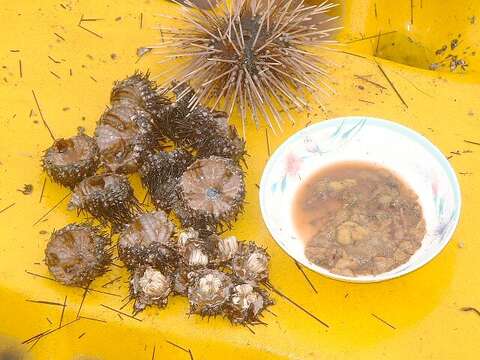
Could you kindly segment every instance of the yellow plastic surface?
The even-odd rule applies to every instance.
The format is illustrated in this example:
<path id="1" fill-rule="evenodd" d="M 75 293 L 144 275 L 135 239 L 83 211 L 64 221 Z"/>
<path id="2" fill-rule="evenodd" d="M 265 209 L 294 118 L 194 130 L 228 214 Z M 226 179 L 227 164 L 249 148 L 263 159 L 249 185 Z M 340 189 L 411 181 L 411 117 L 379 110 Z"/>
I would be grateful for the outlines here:
<path id="1" fill-rule="evenodd" d="M 168 341 L 190 350 L 194 359 L 276 359 L 479 359 L 480 315 L 459 310 L 463 307 L 480 307 L 478 216 L 480 212 L 480 146 L 464 140 L 480 143 L 479 55 L 471 55 L 471 51 L 479 51 L 480 14 L 478 1 L 413 1 L 413 26 L 411 1 L 371 0 L 348 1 L 344 7 L 345 29 L 340 36 L 348 44 L 340 50 L 350 53 L 330 53 L 330 57 L 338 66 L 332 73 L 338 94 L 325 100 L 326 112 L 319 110 L 297 116 L 298 124 L 277 137 L 268 132 L 271 151 L 291 134 L 309 123 L 344 115 L 370 115 L 398 121 L 424 134 L 448 156 L 459 177 L 463 198 L 463 209 L 459 226 L 451 242 L 441 254 L 424 268 L 402 278 L 378 284 L 350 284 L 331 280 L 305 270 L 317 292 L 313 291 L 292 259 L 282 252 L 269 235 L 260 215 L 257 184 L 269 155 L 265 129 L 248 128 L 248 190 L 246 210 L 232 231 L 242 239 L 252 239 L 268 248 L 271 255 L 271 281 L 282 292 L 330 325 L 328 329 L 280 297 L 275 296 L 277 303 L 264 319 L 268 326 L 256 326 L 252 334 L 247 328 L 231 326 L 224 318 L 203 319 L 187 315 L 187 304 L 184 298 L 172 298 L 167 310 L 149 309 L 137 316 L 141 321 L 118 315 L 100 304 L 119 309 L 128 291 L 127 272 L 117 267 L 92 284 L 92 288 L 114 294 L 88 292 L 79 315 L 102 320 L 96 321 L 82 318 L 33 343 L 19 345 L 25 340 L 41 332 L 58 327 L 63 307 L 25 301 L 34 300 L 67 303 L 62 320 L 65 325 L 76 318 L 84 290 L 65 287 L 26 272 L 49 276 L 43 261 L 43 250 L 51 232 L 77 219 L 75 214 L 66 210 L 66 200 L 36 223 L 69 192 L 47 180 L 41 202 L 41 191 L 45 176 L 39 165 L 42 151 L 52 143 L 32 96 L 34 90 L 46 120 L 56 137 L 72 136 L 81 125 L 90 133 L 108 101 L 112 82 L 131 73 L 137 68 L 157 73 L 163 69 L 153 54 L 137 59 L 136 49 L 159 41 L 158 32 L 151 27 L 162 21 L 153 14 L 175 12 L 178 6 L 163 0 L 82 1 L 70 0 L 30 0 L 26 1 L 2 1 L 0 8 L 0 353 L 11 347 L 27 353 L 26 358 L 57 360 L 87 358 L 112 359 L 189 359 L 189 353 L 172 345 Z M 435 72 L 425 70 L 437 50 L 460 33 L 462 34 L 458 52 L 467 51 L 469 68 L 452 73 L 445 69 Z M 33 184 L 33 194 L 25 195 L 17 191 L 25 184 Z M 381 66 L 402 98 L 404 104 L 375 63 Z M 371 56 L 375 54 L 417 67 L 408 66 Z M 144 192 L 134 177 L 138 196 L 143 198 Z M 378 46 L 376 34 L 397 31 L 381 36 Z M 103 286 L 120 275 L 122 280 Z M 131 306 L 122 310 L 130 314 Z"/>

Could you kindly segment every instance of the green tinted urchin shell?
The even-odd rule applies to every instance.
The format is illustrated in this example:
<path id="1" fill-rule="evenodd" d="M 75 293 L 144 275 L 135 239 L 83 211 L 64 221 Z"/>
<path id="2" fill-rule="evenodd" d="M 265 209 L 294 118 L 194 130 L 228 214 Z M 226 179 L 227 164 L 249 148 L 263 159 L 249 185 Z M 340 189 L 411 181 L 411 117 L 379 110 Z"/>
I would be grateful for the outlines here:
<path id="1" fill-rule="evenodd" d="M 195 161 L 184 173 L 181 177 L 177 189 L 179 200 L 175 207 L 175 211 L 184 226 L 192 226 L 196 228 L 204 228 L 218 225 L 219 224 L 228 226 L 237 216 L 243 207 L 245 192 L 244 175 L 242 169 L 235 164 L 232 160 L 219 157 L 213 156 L 208 158 Z"/>
<path id="2" fill-rule="evenodd" d="M 144 74 L 140 72 L 135 72 L 134 74 L 122 80 L 115 82 L 111 92 L 110 101 L 112 105 L 119 104 L 133 104 L 153 113 L 161 108 L 170 104 L 169 100 L 165 95 L 166 91 L 158 88 L 155 82 L 150 80 L 148 72 Z"/>
<path id="3" fill-rule="evenodd" d="M 200 314 L 202 316 L 208 316 L 220 314 L 223 310 L 228 300 L 229 300 L 232 287 L 232 283 L 230 277 L 226 274 L 217 270 L 207 269 L 203 269 L 198 271 L 189 273 L 188 297 L 190 306 L 190 313 Z"/>
<path id="4" fill-rule="evenodd" d="M 141 167 L 140 172 L 142 183 L 147 189 L 150 196 L 156 208 L 166 211 L 170 211 L 178 200 L 175 189 L 179 178 L 190 164 L 194 161 L 192 155 L 188 152 L 182 149 L 178 149 L 171 152 L 162 151 L 146 155 Z"/>
<path id="5" fill-rule="evenodd" d="M 136 105 L 121 103 L 107 109 L 101 117 L 95 131 L 95 138 L 99 148 L 102 164 L 110 171 L 120 173 L 132 173 L 136 171 L 140 165 L 143 157 L 145 153 L 153 149 L 156 141 L 152 133 L 153 127 L 153 119 L 151 114 Z"/>
<path id="6" fill-rule="evenodd" d="M 134 270 L 130 283 L 130 290 L 131 298 L 135 299 L 134 308 L 134 312 L 137 313 L 145 309 L 146 306 L 155 305 L 163 308 L 167 305 L 168 297 L 172 290 L 172 280 L 171 276 L 161 271 L 149 266 L 141 266 Z"/>
<path id="7" fill-rule="evenodd" d="M 107 174 L 95 175 L 85 179 L 76 186 L 68 206 L 69 209 L 75 209 L 88 212 L 103 224 L 110 222 L 115 230 L 121 229 L 126 224 L 130 223 L 139 210 L 139 204 L 137 200 L 134 196 L 133 190 L 125 176 L 116 174 L 106 173 Z"/>
<path id="8" fill-rule="evenodd" d="M 168 219 L 166 213 L 160 210 L 156 212 L 141 214 L 123 230 L 119 237 L 118 248 L 119 257 L 129 269 L 134 269 L 140 266 L 149 265 L 153 266 L 159 269 L 168 269 L 173 270 L 176 264 L 175 242 L 172 237 L 174 229 L 173 223 Z"/>
<path id="9" fill-rule="evenodd" d="M 80 133 L 72 138 L 56 140 L 52 146 L 46 150 L 42 160 L 42 166 L 49 176 L 56 182 L 67 187 L 72 188 L 85 178 L 94 174 L 99 164 L 99 149 L 94 139 L 82 133 Z"/>
<path id="10" fill-rule="evenodd" d="M 56 280 L 62 284 L 74 286 L 86 286 L 97 277 L 105 273 L 109 264 L 111 263 L 111 250 L 107 249 L 111 241 L 101 234 L 97 228 L 87 224 L 70 224 L 63 228 L 54 232 L 51 237 L 45 250 L 45 261 L 50 271 Z"/>

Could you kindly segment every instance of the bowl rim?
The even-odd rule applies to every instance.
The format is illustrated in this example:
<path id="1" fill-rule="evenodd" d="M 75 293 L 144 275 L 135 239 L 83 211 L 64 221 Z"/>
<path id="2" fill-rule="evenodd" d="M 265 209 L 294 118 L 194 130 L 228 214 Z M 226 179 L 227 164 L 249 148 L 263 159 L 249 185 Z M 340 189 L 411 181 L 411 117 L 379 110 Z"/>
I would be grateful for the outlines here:
<path id="1" fill-rule="evenodd" d="M 323 276 L 336 280 L 353 283 L 375 283 L 395 279 L 411 273 L 421 268 L 431 261 L 440 254 L 451 240 L 456 230 L 461 216 L 462 202 L 461 190 L 457 176 L 451 164 L 444 155 L 428 138 L 414 130 L 404 125 L 393 121 L 375 117 L 367 116 L 342 116 L 320 121 L 296 132 L 286 139 L 272 154 L 269 158 L 263 170 L 260 183 L 259 198 L 262 219 L 270 234 L 280 248 L 290 257 L 304 266 L 317 273 Z M 435 249 L 431 254 L 423 259 L 413 266 L 402 271 L 382 277 L 380 276 L 389 272 L 381 273 L 370 279 L 359 278 L 335 274 L 326 269 L 322 272 L 303 259 L 298 259 L 292 255 L 289 251 L 273 234 L 273 232 L 266 220 L 267 213 L 266 206 L 264 202 L 265 196 L 267 178 L 270 168 L 273 168 L 274 159 L 300 137 L 309 133 L 316 128 L 328 127 L 332 123 L 346 120 L 368 120 L 369 123 L 376 123 L 393 130 L 409 134 L 413 139 L 418 141 L 422 145 L 439 161 L 444 169 L 448 172 L 448 176 L 453 187 L 453 193 L 456 200 L 457 211 L 453 223 L 447 234 L 448 240 Z"/>

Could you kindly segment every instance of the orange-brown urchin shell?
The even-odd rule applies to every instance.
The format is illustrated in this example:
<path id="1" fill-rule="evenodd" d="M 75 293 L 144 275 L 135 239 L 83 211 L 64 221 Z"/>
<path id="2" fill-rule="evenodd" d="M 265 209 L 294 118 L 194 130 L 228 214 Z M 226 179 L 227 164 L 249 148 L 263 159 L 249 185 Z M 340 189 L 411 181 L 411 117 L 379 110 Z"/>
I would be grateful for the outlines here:
<path id="1" fill-rule="evenodd" d="M 145 152 L 153 150 L 156 140 L 153 134 L 153 119 L 151 114 L 135 104 L 124 103 L 120 103 L 105 111 L 101 117 L 95 131 L 95 138 L 100 150 L 102 164 L 111 172 L 124 173 L 132 173 L 138 170 Z"/>
<path id="2" fill-rule="evenodd" d="M 327 1 L 315 6 L 306 5 L 302 0 L 244 0 L 224 1 L 223 4 L 208 11 L 201 10 L 189 0 L 183 2 L 192 8 L 182 8 L 183 16 L 172 19 L 176 22 L 168 29 L 162 28 L 163 35 L 169 37 L 161 55 L 168 55 L 177 62 L 168 68 L 176 70 L 168 74 L 178 80 L 180 85 L 189 83 L 198 95 L 189 102 L 189 108 L 194 109 L 198 103 L 213 104 L 213 109 L 218 106 L 229 114 L 237 107 L 244 123 L 250 114 L 258 126 L 261 118 L 273 129 L 282 127 L 281 108 L 292 120 L 290 109 L 304 110 L 309 107 L 305 96 L 316 98 L 319 93 L 328 94 L 334 93 L 328 83 L 328 69 L 330 62 L 322 55 L 312 51 L 311 46 L 323 50 L 333 43 L 332 36 L 339 28 L 335 22 L 338 17 L 330 16 L 329 11 L 337 5 Z"/>
<path id="3" fill-rule="evenodd" d="M 168 301 L 168 297 L 172 291 L 172 279 L 170 275 L 150 266 L 141 266 L 134 270 L 130 283 L 130 296 L 135 300 L 134 307 L 134 313 L 137 313 L 145 309 L 146 306 L 155 305 L 162 308 L 166 306 Z"/>
<path id="4" fill-rule="evenodd" d="M 134 195 L 132 187 L 125 176 L 109 173 L 96 175 L 85 179 L 76 186 L 68 206 L 70 210 L 76 209 L 80 212 L 85 211 L 89 213 L 103 224 L 110 222 L 115 230 L 122 229 L 127 224 L 131 222 L 140 209 L 138 201 Z"/>
<path id="5" fill-rule="evenodd" d="M 237 252 L 233 257 L 231 267 L 233 274 L 242 282 L 251 284 L 255 286 L 259 283 L 265 282 L 268 278 L 268 271 L 270 256 L 265 249 L 259 247 L 253 242 L 242 242 Z"/>
<path id="6" fill-rule="evenodd" d="M 113 106 L 117 104 L 126 104 L 135 105 L 144 109 L 153 114 L 154 113 L 161 108 L 170 104 L 170 100 L 166 96 L 166 90 L 159 89 L 154 81 L 150 81 L 148 72 L 144 74 L 137 71 L 132 75 L 122 80 L 115 82 L 111 92 L 110 101 Z"/>
<path id="7" fill-rule="evenodd" d="M 92 226 L 87 224 L 70 224 L 63 228 L 54 232 L 51 237 L 45 250 L 45 261 L 50 271 L 56 280 L 62 284 L 74 286 L 87 286 L 93 280 L 107 271 L 108 266 L 111 262 L 111 251 L 108 247 L 110 240 L 101 233 L 98 228 Z"/>
<path id="8" fill-rule="evenodd" d="M 175 207 L 175 212 L 182 222 L 183 226 L 192 226 L 198 228 L 204 228 L 218 225 L 219 224 L 228 226 L 237 216 L 243 208 L 245 193 L 244 174 L 241 168 L 235 164 L 232 160 L 219 157 L 213 156 L 208 158 L 198 160 L 191 165 L 184 173 L 180 179 L 177 189 L 179 200 Z"/>
<path id="9" fill-rule="evenodd" d="M 232 323 L 247 325 L 249 324 L 254 325 L 263 323 L 260 319 L 263 311 L 269 306 L 273 304 L 273 302 L 266 291 L 260 288 L 255 288 L 250 284 L 240 284 L 233 287 L 231 296 L 225 310 L 225 313 Z"/>
<path id="10" fill-rule="evenodd" d="M 220 314 L 223 310 L 230 297 L 232 286 L 232 282 L 229 276 L 226 274 L 217 270 L 209 269 L 203 269 L 195 272 L 191 272 L 189 276 L 188 297 L 190 305 L 190 313 L 200 314 L 202 316 L 210 316 Z"/>
<path id="11" fill-rule="evenodd" d="M 194 160 L 193 156 L 188 152 L 182 149 L 178 149 L 171 152 L 160 151 L 156 153 L 150 153 L 146 155 L 142 164 L 139 170 L 142 182 L 147 189 L 150 197 L 156 208 L 169 212 L 178 200 L 176 193 L 176 187 L 179 178 L 187 168 Z"/>
<path id="12" fill-rule="evenodd" d="M 149 265 L 159 269 L 169 269 L 173 270 L 176 264 L 176 254 L 175 250 L 176 242 L 172 237 L 175 227 L 173 223 L 168 218 L 164 211 L 161 210 L 150 213 L 145 213 L 140 215 L 121 232 L 118 243 L 118 251 L 119 257 L 130 270 L 143 266 Z"/>
<path id="13" fill-rule="evenodd" d="M 96 171 L 100 160 L 98 147 L 94 139 L 81 132 L 72 138 L 55 140 L 54 144 L 46 150 L 42 160 L 42 166 L 52 180 L 66 187 L 72 188 L 82 180 L 87 177 L 93 175 Z"/>

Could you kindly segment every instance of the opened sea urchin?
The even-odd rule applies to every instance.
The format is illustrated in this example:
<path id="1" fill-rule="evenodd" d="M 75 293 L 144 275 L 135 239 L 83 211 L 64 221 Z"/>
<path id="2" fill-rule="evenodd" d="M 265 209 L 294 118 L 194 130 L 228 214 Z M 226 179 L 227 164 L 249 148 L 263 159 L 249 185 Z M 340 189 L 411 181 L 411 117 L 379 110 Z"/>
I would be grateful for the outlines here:
<path id="1" fill-rule="evenodd" d="M 219 107 L 230 114 L 236 105 L 244 122 L 250 112 L 257 123 L 261 117 L 270 127 L 274 128 L 272 117 L 280 128 L 282 120 L 277 107 L 289 114 L 291 106 L 300 110 L 308 107 L 307 101 L 303 98 L 305 94 L 332 93 L 331 87 L 326 83 L 328 62 L 323 57 L 311 51 L 310 46 L 316 46 L 322 49 L 332 43 L 331 36 L 338 27 L 332 23 L 336 18 L 327 13 L 336 5 L 326 1 L 316 6 L 305 5 L 303 1 L 281 0 L 234 0 L 224 1 L 223 5 L 213 8 L 209 11 L 203 11 L 189 1 L 184 2 L 192 7 L 182 9 L 184 15 L 169 29 L 163 29 L 163 35 L 168 36 L 170 43 L 166 45 L 165 53 L 177 60 L 178 64 L 171 67 L 178 70 L 174 75 L 180 84 L 188 83 L 194 88 L 197 95 L 189 103 L 191 110 L 199 103 L 213 103 L 213 109 Z"/>
<path id="2" fill-rule="evenodd" d="M 45 250 L 45 261 L 50 271 L 56 280 L 62 284 L 74 286 L 87 286 L 92 280 L 106 272 L 108 266 L 111 262 L 111 253 L 107 247 L 110 243 L 110 240 L 101 234 L 97 228 L 86 224 L 70 224 L 63 228 L 54 232 L 51 237 Z"/>
<path id="3" fill-rule="evenodd" d="M 219 157 L 213 156 L 208 158 L 198 160 L 191 165 L 184 173 L 180 179 L 177 189 L 179 197 L 179 202 L 174 210 L 184 226 L 190 226 L 202 228 L 219 224 L 228 224 L 234 220 L 243 207 L 245 192 L 244 177 L 242 169 L 235 164 L 232 160 Z"/>
<path id="4" fill-rule="evenodd" d="M 94 174 L 99 164 L 99 150 L 94 139 L 81 132 L 72 138 L 55 140 L 53 145 L 47 149 L 42 160 L 42 164 L 44 169 L 51 178 L 56 182 L 67 187 L 72 188 L 85 178 Z"/>

